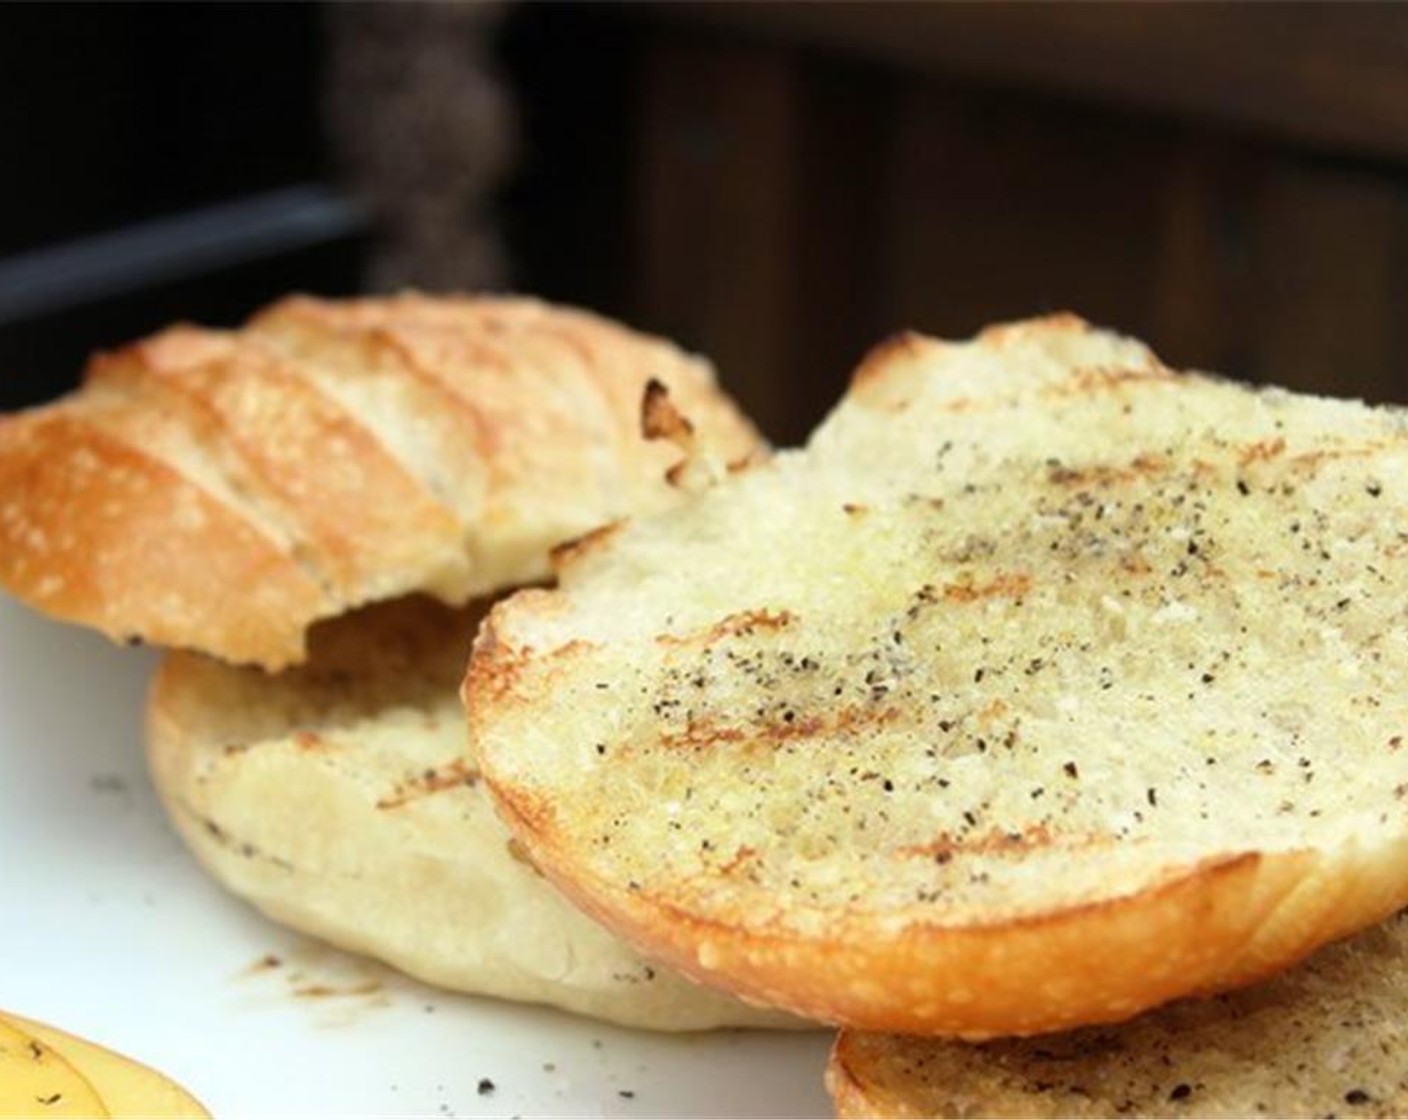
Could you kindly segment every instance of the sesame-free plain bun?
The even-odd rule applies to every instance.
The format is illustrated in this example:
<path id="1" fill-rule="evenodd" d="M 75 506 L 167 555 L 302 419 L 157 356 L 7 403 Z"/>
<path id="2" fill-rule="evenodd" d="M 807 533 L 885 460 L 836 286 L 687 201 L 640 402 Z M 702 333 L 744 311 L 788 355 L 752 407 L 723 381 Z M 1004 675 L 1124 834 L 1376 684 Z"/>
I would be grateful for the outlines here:
<path id="1" fill-rule="evenodd" d="M 1112 1022 L 1185 995 L 1234 988 L 1279 972 L 1321 945 L 1379 921 L 1408 899 L 1408 626 L 1408 434 L 1403 413 L 1170 371 L 1140 344 L 1063 316 L 994 328 L 963 344 L 905 335 L 873 352 L 808 446 L 732 476 L 688 506 L 604 532 L 566 555 L 558 589 L 523 591 L 495 608 L 480 633 L 465 687 L 474 755 L 505 819 L 537 866 L 591 913 L 641 947 L 708 984 L 805 1015 L 872 1031 L 985 1038 Z"/>
<path id="2" fill-rule="evenodd" d="M 283 924 L 391 964 L 408 974 L 446 989 L 546 1004 L 632 1026 L 683 1031 L 721 1026 L 799 1026 L 777 1012 L 748 1007 L 651 963 L 566 902 L 530 865 L 495 814 L 474 770 L 464 764 L 464 717 L 456 691 L 481 605 L 454 611 L 427 598 L 409 598 L 371 607 L 313 627 L 308 662 L 275 675 L 186 652 L 168 654 L 154 681 L 148 705 L 148 753 L 155 786 L 178 832 L 217 882 Z"/>

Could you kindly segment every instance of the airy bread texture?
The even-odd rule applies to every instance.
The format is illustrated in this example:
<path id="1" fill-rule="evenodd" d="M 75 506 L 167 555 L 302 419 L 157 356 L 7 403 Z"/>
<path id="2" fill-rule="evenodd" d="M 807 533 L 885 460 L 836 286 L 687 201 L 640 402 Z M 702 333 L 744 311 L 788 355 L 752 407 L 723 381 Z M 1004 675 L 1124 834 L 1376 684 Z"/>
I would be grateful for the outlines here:
<path id="1" fill-rule="evenodd" d="M 218 882 L 277 920 L 345 948 L 380 958 L 411 975 L 446 988 L 547 1004 L 627 1025 L 679 1030 L 731 1025 L 798 1026 L 780 1013 L 751 1008 L 653 965 L 566 903 L 523 858 L 464 758 L 464 717 L 456 691 L 480 609 L 452 610 L 427 599 L 407 599 L 372 607 L 313 628 L 309 663 L 273 676 L 186 652 L 167 656 L 154 681 L 148 711 L 150 764 L 158 792 L 182 836 Z"/>
<path id="2" fill-rule="evenodd" d="M 549 548 L 630 512 L 665 507 L 679 498 L 665 472 L 682 458 L 679 448 L 643 437 L 640 412 L 647 383 L 659 381 L 691 424 L 699 449 L 730 462 L 759 446 L 755 432 L 717 388 L 708 363 L 597 316 L 528 299 L 405 296 L 347 301 L 289 297 L 233 333 L 180 325 L 90 362 L 83 388 L 51 405 L 0 418 L 0 586 L 57 618 L 95 627 L 114 638 L 192 649 L 273 669 L 302 660 L 307 626 L 361 604 L 420 590 L 452 604 L 547 575 Z"/>
<path id="3" fill-rule="evenodd" d="M 1142 346 L 1065 316 L 995 328 L 962 345 L 907 335 L 874 352 L 808 447 L 731 477 L 689 506 L 604 533 L 566 558 L 559 589 L 524 591 L 496 607 L 480 632 L 466 685 L 473 748 L 503 815 L 540 868 L 606 924 L 704 982 L 817 1018 L 870 1030 L 983 1038 L 1120 1020 L 1183 995 L 1227 989 L 1267 976 L 1408 902 L 1408 625 L 1408 430 L 1403 413 L 1171 372 Z"/>
<path id="4" fill-rule="evenodd" d="M 843 1031 L 834 1048 L 825 1078 L 840 1117 L 1394 1117 L 1408 1113 L 1408 919 L 1397 917 L 1374 929 L 1321 951 L 1308 962 L 1262 985 L 1202 1000 L 1177 1002 L 1116 1028 L 1086 1028 L 1065 1034 L 978 1044 Z"/>

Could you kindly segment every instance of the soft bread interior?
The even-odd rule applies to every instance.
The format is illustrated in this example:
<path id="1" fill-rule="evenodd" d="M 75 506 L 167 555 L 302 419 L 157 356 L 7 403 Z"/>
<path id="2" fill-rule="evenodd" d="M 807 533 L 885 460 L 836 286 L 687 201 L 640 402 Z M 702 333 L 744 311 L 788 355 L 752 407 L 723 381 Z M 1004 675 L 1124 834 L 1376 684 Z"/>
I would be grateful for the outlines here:
<path id="1" fill-rule="evenodd" d="M 1061 319 L 1002 328 L 965 345 L 904 338 L 877 354 L 809 447 L 728 481 L 687 509 L 636 522 L 572 558 L 558 591 L 521 594 L 493 612 L 467 684 L 476 748 L 495 793 L 541 866 L 603 919 L 702 978 L 806 1013 L 876 1029 L 979 1035 L 1034 1032 L 1124 1017 L 1178 995 L 1247 983 L 1408 901 L 1408 718 L 1405 595 L 1408 590 L 1408 438 L 1402 413 L 1171 373 L 1140 345 Z"/>
<path id="2" fill-rule="evenodd" d="M 308 664 L 276 675 L 228 666 L 197 654 L 173 653 L 161 665 L 149 698 L 149 755 L 156 786 L 178 830 L 216 880 L 278 921 L 338 945 L 385 960 L 413 976 L 450 989 L 549 1004 L 618 1023 L 679 1031 L 730 1025 L 800 1025 L 777 1012 L 761 1011 L 700 987 L 643 958 L 568 904 L 530 865 L 498 819 L 465 754 L 464 716 L 456 690 L 480 607 L 456 610 L 415 598 L 377 606 L 315 627 Z"/>

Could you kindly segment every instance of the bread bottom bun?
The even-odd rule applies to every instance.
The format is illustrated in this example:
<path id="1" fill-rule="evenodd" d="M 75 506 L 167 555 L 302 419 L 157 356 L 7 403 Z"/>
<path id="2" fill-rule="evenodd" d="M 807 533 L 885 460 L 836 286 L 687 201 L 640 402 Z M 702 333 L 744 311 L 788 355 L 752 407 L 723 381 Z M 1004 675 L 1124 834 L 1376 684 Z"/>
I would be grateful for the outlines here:
<path id="1" fill-rule="evenodd" d="M 848 1031 L 839 1036 L 826 1075 L 839 1117 L 1081 1117 L 1402 1116 L 1408 1106 L 1408 917 L 1401 915 L 1358 936 L 1323 950 L 1306 963 L 1266 983 L 1209 999 L 1178 1001 L 1118 1027 L 1088 1028 L 1061 1034 L 980 1044 Z"/>
<path id="2" fill-rule="evenodd" d="M 428 600 L 406 599 L 342 617 L 313 630 L 309 664 L 277 675 L 228 665 L 197 654 L 173 653 L 159 667 L 148 704 L 148 751 L 155 784 L 174 825 L 203 865 L 221 884 L 282 924 L 378 959 L 443 988 L 553 1006 L 620 1024 L 668 1030 L 798 1025 L 799 1021 L 716 994 L 647 961 L 572 907 L 528 864 L 498 819 L 465 756 L 464 715 L 456 692 L 480 609 L 451 610 Z"/>

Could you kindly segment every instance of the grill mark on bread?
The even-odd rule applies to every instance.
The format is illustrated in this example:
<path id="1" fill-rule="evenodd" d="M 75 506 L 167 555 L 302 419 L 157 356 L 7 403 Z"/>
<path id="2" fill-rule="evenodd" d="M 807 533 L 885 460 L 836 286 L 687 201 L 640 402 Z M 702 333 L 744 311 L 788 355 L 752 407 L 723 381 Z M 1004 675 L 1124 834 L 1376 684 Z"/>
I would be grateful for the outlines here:
<path id="1" fill-rule="evenodd" d="M 682 452 L 683 458 L 669 466 L 665 472 L 666 482 L 678 489 L 688 489 L 697 442 L 693 425 L 676 407 L 665 384 L 653 376 L 646 383 L 640 407 L 640 432 L 646 440 L 659 440 L 669 442 Z"/>
<path id="2" fill-rule="evenodd" d="M 177 807 L 195 821 L 205 835 L 217 844 L 244 859 L 257 860 L 291 873 L 295 868 L 291 862 L 279 856 L 270 854 L 259 847 L 235 834 L 215 819 L 202 813 L 189 803 L 183 801 L 178 803 Z"/>
<path id="3" fill-rule="evenodd" d="M 717 871 L 727 878 L 735 877 L 745 872 L 749 864 L 757 861 L 759 857 L 758 850 L 746 844 L 738 847 L 730 858 L 717 866 Z"/>
<path id="4" fill-rule="evenodd" d="M 1284 437 L 1276 437 L 1258 441 L 1244 446 L 1237 457 L 1243 467 L 1256 463 L 1273 460 L 1278 458 L 1284 454 L 1287 446 Z"/>
<path id="5" fill-rule="evenodd" d="M 761 734 L 736 726 L 727 726 L 712 722 L 690 719 L 682 732 L 665 732 L 660 739 L 661 745 L 669 749 L 689 748 L 696 749 L 749 739 L 754 740 L 761 745 L 766 743 L 771 736 L 765 733 Z"/>
<path id="6" fill-rule="evenodd" d="M 807 716 L 797 715 L 789 707 L 781 719 L 756 719 L 745 725 L 731 725 L 706 717 L 688 716 L 683 731 L 663 731 L 657 741 L 666 749 L 700 749 L 722 744 L 749 741 L 760 747 L 778 746 L 788 741 L 858 732 L 864 728 L 878 729 L 898 722 L 903 716 L 897 709 L 847 705 L 825 713 Z"/>
<path id="7" fill-rule="evenodd" d="M 603 547 L 610 538 L 620 531 L 623 522 L 617 521 L 602 526 L 578 537 L 555 546 L 550 551 L 550 560 L 554 571 L 561 572 L 566 566 L 578 562 L 589 554 Z"/>
<path id="8" fill-rule="evenodd" d="M 764 608 L 735 612 L 713 623 L 703 630 L 681 635 L 661 634 L 655 639 L 663 646 L 708 645 L 730 637 L 751 636 L 760 632 L 779 632 L 797 624 L 798 617 L 790 611 L 774 611 Z"/>
<path id="9" fill-rule="evenodd" d="M 1103 464 L 1080 467 L 1052 464 L 1046 476 L 1053 485 L 1071 488 L 1106 488 L 1116 485 L 1168 473 L 1172 470 L 1172 465 L 1167 456 L 1143 453 L 1134 458 L 1126 469 Z"/>
<path id="10" fill-rule="evenodd" d="M 1379 442 L 1335 448 L 1320 449 L 1287 455 L 1284 459 L 1291 470 L 1307 469 L 1309 473 L 1314 474 L 1324 465 L 1352 459 L 1369 459 L 1391 450 L 1390 446 Z M 1365 485 L 1372 488 L 1371 481 Z"/>
<path id="11" fill-rule="evenodd" d="M 1013 831 L 990 829 L 984 832 L 957 836 L 944 832 L 928 843 L 904 845 L 894 850 L 898 856 L 928 859 L 943 863 L 958 855 L 985 855 L 1024 854 L 1036 848 L 1053 847 L 1074 850 L 1109 846 L 1116 842 L 1111 837 L 1092 834 L 1077 835 L 1053 830 L 1044 822 Z"/>
<path id="12" fill-rule="evenodd" d="M 1160 364 L 1151 367 L 1139 368 L 1124 366 L 1089 366 L 1078 369 L 1073 372 L 1068 382 L 1047 389 L 1046 393 L 1053 397 L 1091 395 L 1120 389 L 1141 388 L 1147 383 L 1169 382 L 1175 375 Z"/>
<path id="13" fill-rule="evenodd" d="M 1031 590 L 1033 581 L 1029 574 L 1020 572 L 1000 574 L 983 584 L 950 583 L 944 586 L 942 596 L 946 601 L 954 603 L 974 603 L 996 598 L 1019 600 Z"/>
<path id="14" fill-rule="evenodd" d="M 863 1016 L 883 1003 L 897 1030 L 1043 1030 L 1089 1016 L 1120 1017 L 1184 989 L 1246 979 L 1372 917 L 1376 900 L 1406 889 L 1395 787 L 1408 783 L 1370 744 L 1402 730 L 1401 569 L 1383 563 L 1405 498 L 1402 460 L 1330 469 L 1293 457 L 1377 439 L 1397 445 L 1391 418 L 1346 406 L 1260 394 L 1199 378 L 1107 377 L 1124 363 L 1084 352 L 1071 332 L 1028 347 L 1018 331 L 1010 363 L 944 348 L 929 371 L 902 363 L 842 405 L 805 451 L 726 485 L 667 522 L 635 522 L 562 587 L 551 616 L 512 606 L 502 616 L 510 640 L 536 649 L 509 701 L 477 722 L 476 744 L 492 783 L 523 784 L 560 806 L 561 877 L 594 894 L 631 879 L 631 897 L 695 898 L 705 915 L 738 923 L 742 956 L 758 923 L 793 921 L 791 955 L 767 978 L 719 967 L 713 976 L 753 994 L 805 980 L 802 955 L 819 971 L 831 922 L 854 933 L 835 956 L 892 947 L 894 969 L 855 997 L 812 992 L 819 1014 Z M 1105 910 L 1060 926 L 1030 949 L 1055 970 L 1049 995 L 986 973 L 982 983 L 936 968 L 931 990 L 908 994 L 896 929 L 922 926 L 942 945 L 956 922 L 1104 898 L 1127 887 L 1130 940 L 1090 975 L 1091 993 L 1063 989 L 1061 975 L 1085 975 L 1077 930 L 1108 934 Z M 1110 836 L 1107 846 L 956 853 L 940 875 L 923 856 L 893 857 L 895 847 L 930 844 L 938 834 L 985 844 L 1033 827 Z M 858 703 L 866 687 L 905 716 L 886 728 L 829 734 L 825 714 Z M 736 608 L 792 611 L 798 619 L 780 633 L 709 635 L 720 615 Z M 711 868 L 741 845 L 761 854 L 720 896 L 710 896 Z M 1046 391 L 1090 368 L 1118 389 L 1060 397 Z M 1326 775 L 1350 752 L 1384 780 L 1331 784 Z M 955 395 L 1003 402 L 979 419 L 942 413 Z M 1249 850 L 1265 857 L 1237 875 L 1213 874 L 1217 858 Z M 1348 806 L 1364 816 L 1365 854 L 1346 837 Z M 1278 454 L 1243 464 L 1244 448 L 1282 437 Z M 555 656 L 567 639 L 596 643 L 573 665 Z M 664 917 L 640 927 L 650 945 L 674 936 Z M 1320 860 L 1354 884 L 1325 892 Z M 1169 945 L 1149 945 L 1145 918 L 1163 924 Z M 965 986 L 973 1013 L 939 1005 Z M 1152 889 L 1197 864 L 1176 893 Z M 937 516 L 905 495 L 943 498 Z M 905 415 L 884 414 L 885 401 L 912 401 Z M 709 743 L 701 751 L 669 751 L 681 741 Z M 845 500 L 871 512 L 847 517 Z M 628 613 L 614 605 L 640 590 Z"/>
<path id="15" fill-rule="evenodd" d="M 446 763 L 430 768 L 401 782 L 390 792 L 377 800 L 376 808 L 380 810 L 396 809 L 410 803 L 444 791 L 477 785 L 480 772 L 465 759 L 454 759 Z"/>

